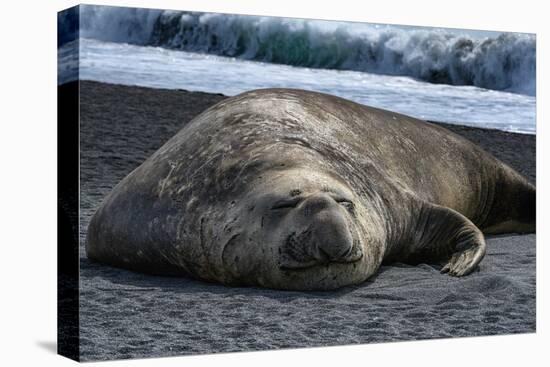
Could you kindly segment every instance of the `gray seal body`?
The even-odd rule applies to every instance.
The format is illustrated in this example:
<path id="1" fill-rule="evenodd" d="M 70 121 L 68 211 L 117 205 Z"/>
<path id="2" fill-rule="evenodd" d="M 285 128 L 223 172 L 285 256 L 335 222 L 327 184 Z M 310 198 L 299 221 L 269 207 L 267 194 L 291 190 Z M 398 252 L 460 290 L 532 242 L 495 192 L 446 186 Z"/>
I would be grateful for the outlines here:
<path id="1" fill-rule="evenodd" d="M 467 140 L 441 127 L 396 113 L 369 107 L 327 94 L 291 89 L 266 89 L 252 91 L 224 100 L 200 114 L 141 165 L 120 182 L 104 200 L 89 224 L 86 248 L 90 259 L 133 270 L 162 275 L 188 275 L 196 278 L 225 284 L 301 290 L 332 289 L 365 281 L 385 262 L 399 261 L 411 263 L 430 262 L 443 264 L 442 271 L 460 277 L 473 271 L 485 254 L 484 233 L 535 232 L 535 188 L 512 169 Z"/>

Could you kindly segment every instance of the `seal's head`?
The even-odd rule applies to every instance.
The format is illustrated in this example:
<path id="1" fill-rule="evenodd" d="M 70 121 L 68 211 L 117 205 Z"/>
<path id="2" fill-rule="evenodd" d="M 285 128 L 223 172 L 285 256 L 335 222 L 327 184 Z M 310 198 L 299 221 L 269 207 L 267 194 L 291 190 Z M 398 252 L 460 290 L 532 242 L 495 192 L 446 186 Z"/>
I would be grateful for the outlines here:
<path id="1" fill-rule="evenodd" d="M 252 189 L 246 193 L 227 211 L 226 222 L 238 230 L 225 235 L 222 258 L 226 281 L 230 283 L 237 283 L 283 289 L 309 290 L 316 289 L 331 289 L 362 282 L 375 272 L 380 264 L 382 256 L 382 235 L 375 216 L 370 215 L 364 202 L 341 177 L 331 173 L 297 167 L 289 169 L 266 171 L 250 185 Z"/>

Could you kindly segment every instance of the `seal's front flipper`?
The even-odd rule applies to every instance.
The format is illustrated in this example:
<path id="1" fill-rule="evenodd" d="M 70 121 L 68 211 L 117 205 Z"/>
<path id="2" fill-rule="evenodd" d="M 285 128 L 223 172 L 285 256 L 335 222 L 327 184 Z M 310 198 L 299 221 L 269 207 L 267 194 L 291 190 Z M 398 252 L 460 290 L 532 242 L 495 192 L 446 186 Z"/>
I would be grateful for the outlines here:
<path id="1" fill-rule="evenodd" d="M 467 218 L 453 209 L 423 202 L 416 221 L 415 242 L 412 258 L 431 258 L 435 260 L 444 260 L 445 265 L 440 272 L 455 276 L 463 276 L 473 272 L 486 253 L 486 244 L 482 232 Z"/>
<path id="2" fill-rule="evenodd" d="M 483 238 L 477 239 L 471 238 L 473 239 L 462 240 L 462 243 L 457 246 L 459 248 L 464 246 L 464 250 L 459 250 L 452 254 L 451 258 L 441 270 L 441 273 L 447 273 L 454 276 L 462 276 L 470 274 L 476 267 L 485 255 L 485 242 Z"/>

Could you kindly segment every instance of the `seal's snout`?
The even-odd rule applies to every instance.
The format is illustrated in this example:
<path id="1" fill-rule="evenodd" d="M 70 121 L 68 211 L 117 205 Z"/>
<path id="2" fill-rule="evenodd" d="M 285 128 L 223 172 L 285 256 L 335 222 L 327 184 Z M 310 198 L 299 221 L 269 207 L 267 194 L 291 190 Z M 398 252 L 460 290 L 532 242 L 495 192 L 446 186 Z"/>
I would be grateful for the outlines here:
<path id="1" fill-rule="evenodd" d="M 330 261 L 341 261 L 345 260 L 347 255 L 351 253 L 353 246 L 353 239 L 348 228 L 348 224 L 343 214 L 336 208 L 327 207 L 314 214 L 311 227 L 312 229 L 314 240 L 311 245 L 317 247 L 314 251 L 320 252 L 317 257 L 321 259 L 326 258 Z"/>
<path id="2" fill-rule="evenodd" d="M 280 263 L 282 268 L 305 268 L 320 264 L 335 263 L 349 263 L 359 260 L 363 255 L 358 241 L 354 240 L 349 222 L 346 217 L 345 210 L 339 205 L 337 201 L 325 193 L 307 197 L 299 207 L 303 215 L 303 220 L 308 224 L 307 229 L 301 233 L 292 233 L 282 246 Z"/>

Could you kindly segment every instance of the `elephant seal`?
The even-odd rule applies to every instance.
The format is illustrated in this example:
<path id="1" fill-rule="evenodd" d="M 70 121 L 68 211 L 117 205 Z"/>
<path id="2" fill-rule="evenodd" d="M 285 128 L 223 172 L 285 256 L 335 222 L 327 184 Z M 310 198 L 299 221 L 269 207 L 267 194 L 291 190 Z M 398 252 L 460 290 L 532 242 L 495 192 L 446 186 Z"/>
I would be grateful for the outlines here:
<path id="1" fill-rule="evenodd" d="M 226 284 L 297 290 L 326 290 L 363 282 L 377 271 L 381 264 L 396 261 L 409 263 L 430 262 L 443 264 L 442 271 L 460 277 L 472 272 L 485 254 L 486 246 L 483 233 L 535 232 L 535 188 L 516 172 L 472 143 L 441 127 L 400 114 L 366 106 L 326 94 L 294 89 L 266 89 L 247 92 L 220 102 L 196 117 L 141 165 L 121 181 L 104 200 L 88 226 L 86 254 L 91 259 L 132 270 L 163 275 L 189 275 L 199 279 Z"/>

